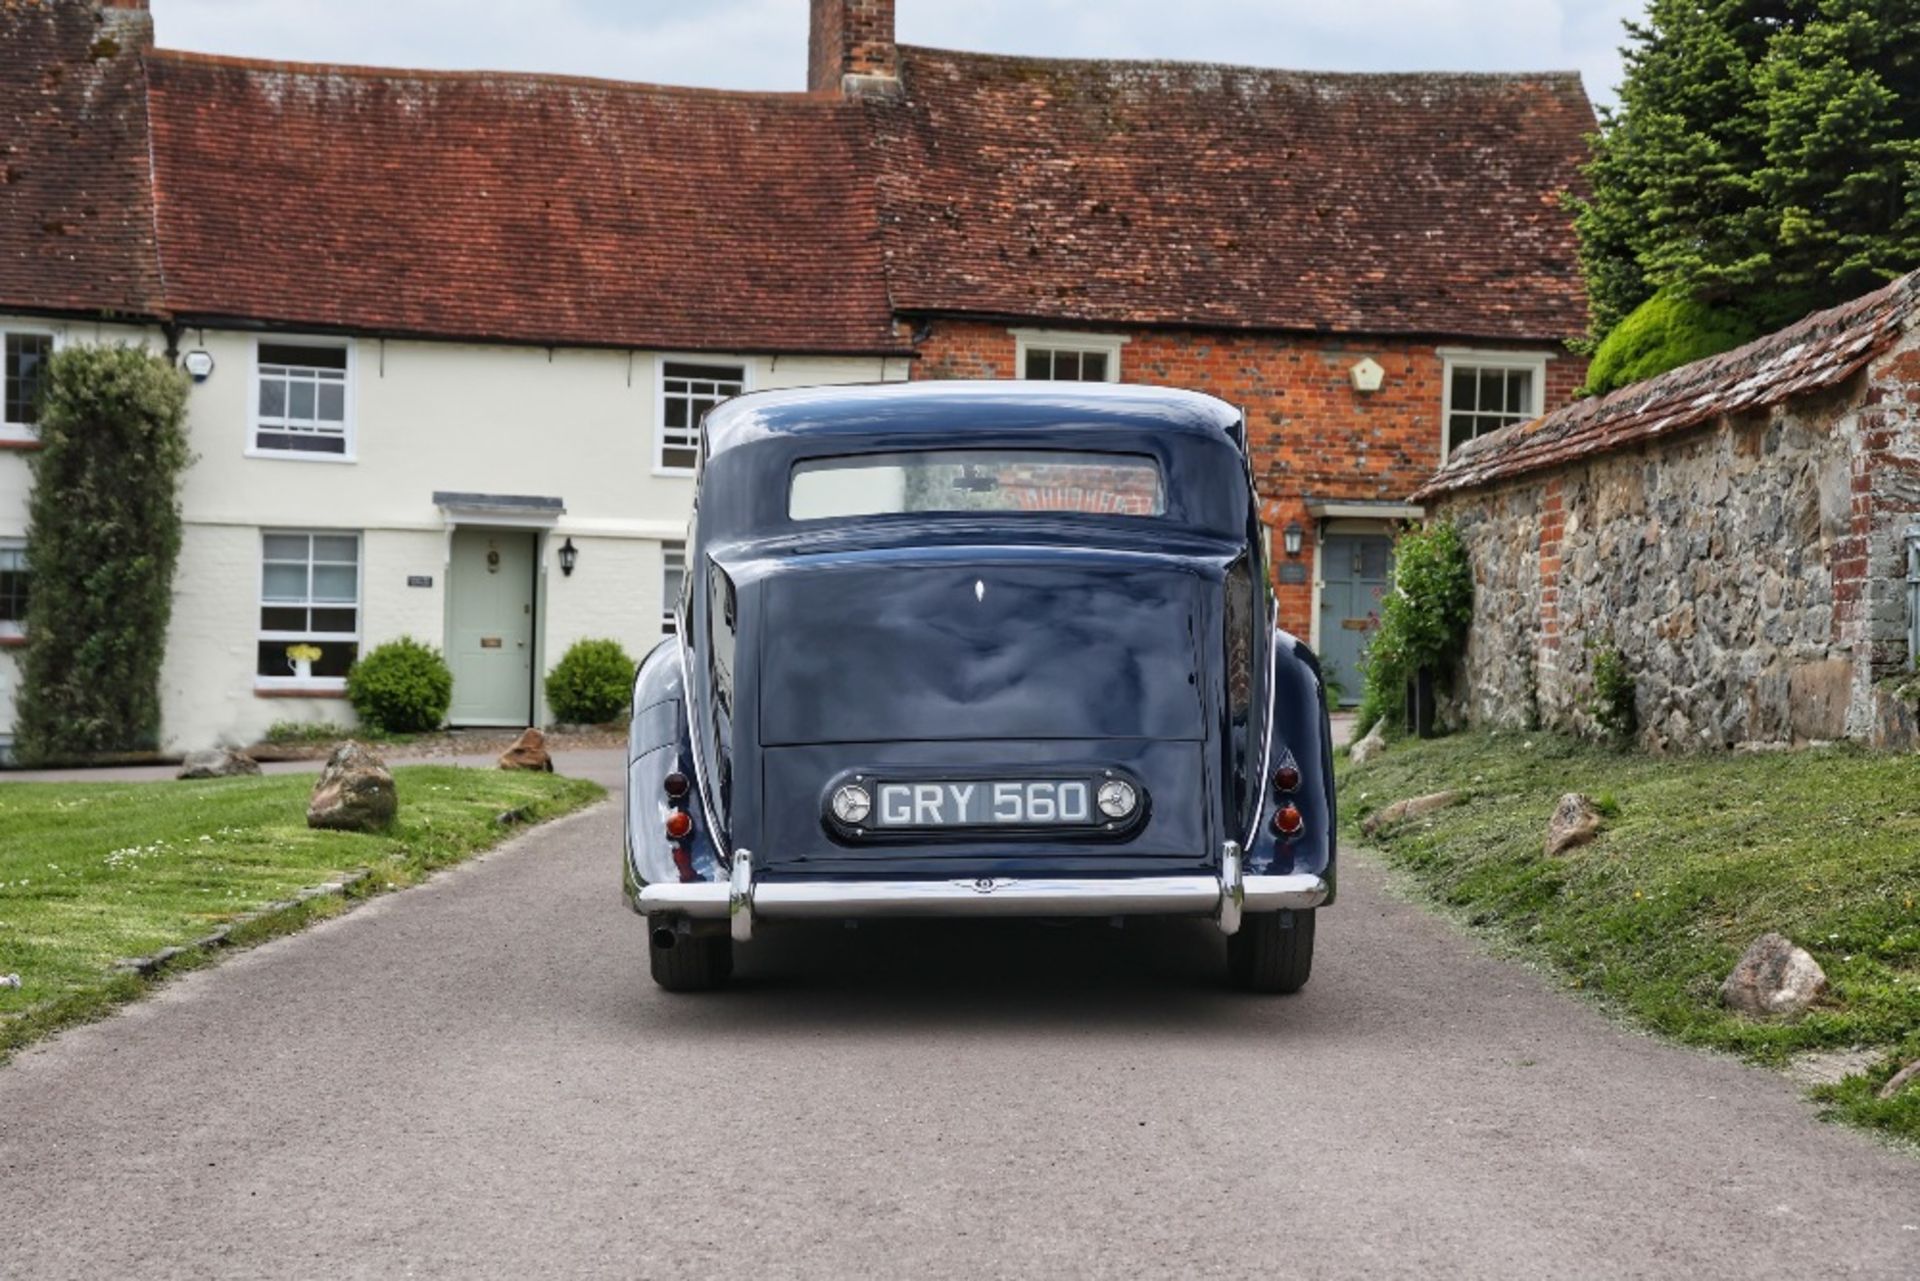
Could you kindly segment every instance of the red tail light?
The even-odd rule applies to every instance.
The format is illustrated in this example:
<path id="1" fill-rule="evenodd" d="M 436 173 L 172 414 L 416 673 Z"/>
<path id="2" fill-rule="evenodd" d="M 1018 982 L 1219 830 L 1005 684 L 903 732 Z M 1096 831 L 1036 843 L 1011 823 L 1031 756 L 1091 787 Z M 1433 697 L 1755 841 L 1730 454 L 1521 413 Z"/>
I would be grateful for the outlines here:
<path id="1" fill-rule="evenodd" d="M 677 799 L 686 795 L 690 789 L 690 780 L 686 774 L 676 771 L 666 775 L 663 781 L 663 788 L 668 797 Z"/>
<path id="2" fill-rule="evenodd" d="M 1303 816 L 1295 805 L 1287 804 L 1279 809 L 1275 814 L 1272 821 L 1272 827 L 1276 834 L 1283 836 L 1290 836 L 1300 831 L 1303 825 Z"/>
<path id="3" fill-rule="evenodd" d="M 685 838 L 692 831 L 693 821 L 687 811 L 675 809 L 668 814 L 665 825 L 666 835 L 671 839 L 677 841 Z"/>
<path id="4" fill-rule="evenodd" d="M 697 875 L 693 867 L 691 855 L 686 846 L 677 844 L 672 847 L 671 855 L 682 882 L 691 882 L 697 880 Z"/>
<path id="5" fill-rule="evenodd" d="M 1277 792 L 1290 793 L 1297 789 L 1300 783 L 1300 773 L 1297 767 L 1291 764 L 1284 764 L 1275 770 L 1271 781 Z"/>

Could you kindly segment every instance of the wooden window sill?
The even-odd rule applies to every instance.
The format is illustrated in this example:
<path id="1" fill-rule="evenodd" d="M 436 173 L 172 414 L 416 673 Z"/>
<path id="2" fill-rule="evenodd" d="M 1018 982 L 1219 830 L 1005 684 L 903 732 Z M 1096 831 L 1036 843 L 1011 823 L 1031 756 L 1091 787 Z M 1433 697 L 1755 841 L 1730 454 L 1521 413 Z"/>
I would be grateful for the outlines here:
<path id="1" fill-rule="evenodd" d="M 37 451 L 43 447 L 43 442 L 36 438 L 27 438 L 11 436 L 0 436 L 0 450 L 27 451 Z"/>
<path id="2" fill-rule="evenodd" d="M 26 635 L 10 634 L 0 634 L 0 649 L 9 648 L 24 648 L 28 643 Z"/>
<path id="3" fill-rule="evenodd" d="M 343 700 L 348 697 L 345 688 L 311 688 L 256 686 L 253 691 L 255 697 L 273 699 L 283 698 L 302 699 L 330 699 Z"/>

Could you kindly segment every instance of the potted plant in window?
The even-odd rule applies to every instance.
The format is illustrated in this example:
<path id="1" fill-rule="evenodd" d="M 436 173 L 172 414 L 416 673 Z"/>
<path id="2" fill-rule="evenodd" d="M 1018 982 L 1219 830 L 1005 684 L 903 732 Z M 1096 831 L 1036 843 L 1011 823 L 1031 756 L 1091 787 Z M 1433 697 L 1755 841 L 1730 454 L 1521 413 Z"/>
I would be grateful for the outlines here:
<path id="1" fill-rule="evenodd" d="M 310 679 L 312 675 L 311 665 L 322 657 L 322 650 L 316 645 L 302 643 L 287 646 L 286 655 L 291 669 L 295 677 L 302 680 Z"/>

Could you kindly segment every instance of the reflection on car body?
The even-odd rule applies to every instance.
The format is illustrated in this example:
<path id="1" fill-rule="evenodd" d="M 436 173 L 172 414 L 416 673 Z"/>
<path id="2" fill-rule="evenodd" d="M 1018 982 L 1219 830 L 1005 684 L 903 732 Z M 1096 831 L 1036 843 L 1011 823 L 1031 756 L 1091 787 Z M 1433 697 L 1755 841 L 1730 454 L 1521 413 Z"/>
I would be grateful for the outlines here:
<path id="1" fill-rule="evenodd" d="M 634 686 L 624 867 L 627 899 L 648 920 L 654 977 L 668 988 L 716 987 L 730 974 L 733 948 L 765 921 L 898 915 L 1185 915 L 1211 918 L 1226 936 L 1230 976 L 1253 990 L 1296 991 L 1310 971 L 1316 910 L 1333 899 L 1335 820 L 1325 696 L 1314 655 L 1275 625 L 1241 418 L 1229 405 L 1194 393 L 1126 386 L 1013 383 L 919 383 L 750 394 L 721 404 L 706 420 L 678 630 L 643 661 Z"/>

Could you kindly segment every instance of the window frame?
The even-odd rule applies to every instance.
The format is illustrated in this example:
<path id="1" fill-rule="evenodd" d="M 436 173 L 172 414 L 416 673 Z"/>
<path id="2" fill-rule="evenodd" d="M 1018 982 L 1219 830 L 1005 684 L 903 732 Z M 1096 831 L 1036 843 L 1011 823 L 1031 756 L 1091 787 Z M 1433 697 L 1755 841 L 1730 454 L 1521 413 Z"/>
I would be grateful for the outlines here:
<path id="1" fill-rule="evenodd" d="M 254 614 L 254 644 L 281 642 L 286 644 L 351 642 L 357 650 L 364 643 L 365 625 L 366 536 L 362 529 L 261 527 L 259 533 Z M 316 633 L 310 628 L 298 634 L 263 627 L 261 612 L 270 607 L 288 608 L 287 601 L 268 601 L 265 594 L 266 540 L 273 536 L 324 537 L 353 537 L 356 547 L 356 564 L 354 608 L 356 624 L 353 633 Z M 287 690 L 326 693 L 345 692 L 345 677 L 264 676 L 255 671 L 253 676 L 255 690 L 278 691 Z M 316 607 L 311 595 L 312 552 L 309 544 L 309 595 L 304 608 L 310 610 Z M 338 602 L 328 602 L 328 607 L 339 608 Z"/>
<path id="2" fill-rule="evenodd" d="M 248 380 L 247 433 L 244 452 L 246 457 L 321 463 L 357 463 L 357 344 L 354 339 L 335 335 L 311 335 L 268 333 L 255 335 Z M 343 451 L 338 454 L 310 451 L 264 448 L 258 443 L 262 428 L 260 408 L 261 366 L 260 352 L 263 345 L 338 347 L 344 350 L 346 363 L 343 414 Z"/>
<path id="3" fill-rule="evenodd" d="M 1026 373 L 1028 355 L 1032 351 L 1096 353 L 1107 356 L 1106 382 L 1117 383 L 1122 380 L 1121 373 L 1123 348 L 1131 341 L 1130 335 L 1031 329 L 1013 329 L 1009 331 L 1015 339 L 1015 367 L 1013 377 L 1021 381 L 1044 381 L 1028 379 Z"/>
<path id="4" fill-rule="evenodd" d="M 26 638 L 25 619 L 15 620 L 0 619 L 0 643 L 23 640 Z M 27 547 L 26 538 L 17 536 L 0 536 L 0 552 L 17 551 L 24 554 Z M 31 590 L 31 568 L 25 570 L 29 580 L 29 593 Z"/>
<path id="5" fill-rule="evenodd" d="M 50 355 L 58 353 L 65 344 L 65 338 L 61 330 L 48 326 L 26 324 L 0 323 L 0 444 L 39 444 L 37 424 L 17 422 L 6 417 L 4 378 L 4 343 L 8 337 L 44 337 L 51 341 Z"/>
<path id="6" fill-rule="evenodd" d="M 1547 368 L 1552 353 L 1493 350 L 1440 348 L 1438 352 L 1442 360 L 1441 399 L 1439 418 L 1439 458 L 1443 462 L 1451 455 L 1450 424 L 1453 413 L 1452 396 L 1454 372 L 1459 368 L 1480 369 L 1527 370 L 1533 372 L 1531 404 L 1523 421 L 1530 421 L 1544 414 Z"/>
<path id="7" fill-rule="evenodd" d="M 755 390 L 754 363 L 749 357 L 717 354 L 689 354 L 659 353 L 655 359 L 654 390 L 654 418 L 652 466 L 654 476 L 681 478 L 693 478 L 699 467 L 698 459 L 704 452 L 704 426 L 699 427 L 693 446 L 696 456 L 695 466 L 684 468 L 667 466 L 663 459 L 667 446 L 665 438 L 665 422 L 667 366 L 671 364 L 689 364 L 713 366 L 737 366 L 741 372 L 739 396 Z"/>
<path id="8" fill-rule="evenodd" d="M 659 544 L 661 559 L 661 636 L 679 636 L 680 606 L 687 579 L 687 543 L 683 540 L 662 539 Z M 682 591 L 670 594 L 667 588 L 673 557 L 679 559 L 679 571 Z"/>

